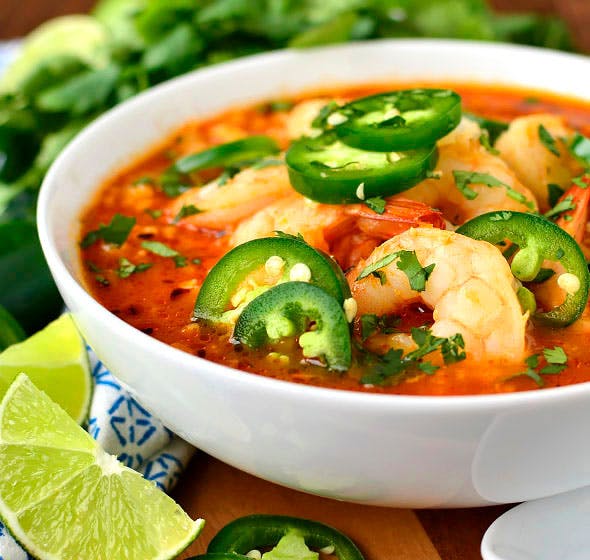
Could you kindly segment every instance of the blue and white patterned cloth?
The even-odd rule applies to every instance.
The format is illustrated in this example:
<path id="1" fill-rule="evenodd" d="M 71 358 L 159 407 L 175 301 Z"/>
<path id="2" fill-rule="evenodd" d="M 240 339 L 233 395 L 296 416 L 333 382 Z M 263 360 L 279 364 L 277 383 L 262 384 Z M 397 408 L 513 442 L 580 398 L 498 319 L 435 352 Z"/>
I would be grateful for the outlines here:
<path id="1" fill-rule="evenodd" d="M 147 479 L 152 481 L 164 491 L 169 492 L 173 487 L 194 453 L 195 449 L 182 439 L 176 436 L 126 392 L 89 347 L 89 356 L 94 387 L 88 426 L 88 431 L 107 452 L 118 457 L 125 465 L 138 471 Z M 0 560 L 33 560 L 13 539 L 0 522 Z"/>

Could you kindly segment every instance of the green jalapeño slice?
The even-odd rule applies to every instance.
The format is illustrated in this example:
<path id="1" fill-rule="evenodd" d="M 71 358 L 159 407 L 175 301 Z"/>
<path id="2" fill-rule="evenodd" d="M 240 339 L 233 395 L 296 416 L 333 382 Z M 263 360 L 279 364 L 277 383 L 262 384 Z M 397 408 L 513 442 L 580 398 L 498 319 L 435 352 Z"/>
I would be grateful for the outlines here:
<path id="1" fill-rule="evenodd" d="M 335 107 L 317 123 L 324 129 L 332 128 L 344 143 L 355 148 L 374 151 L 402 151 L 432 146 L 437 140 L 451 132 L 460 122 L 462 113 L 460 96 L 451 90 L 443 89 L 409 89 L 380 94 L 362 98 L 340 107 Z"/>
<path id="2" fill-rule="evenodd" d="M 341 304 L 323 289 L 308 283 L 295 281 L 280 284 L 266 291 L 251 301 L 242 312 L 235 325 L 233 338 L 251 348 L 258 348 L 285 338 L 298 337 L 298 341 L 305 357 L 323 359 L 330 370 L 347 371 L 351 364 L 351 342 L 349 325 Z"/>
<path id="3" fill-rule="evenodd" d="M 236 247 L 223 256 L 206 277 L 198 295 L 193 314 L 193 320 L 202 320 L 212 323 L 233 323 L 245 305 L 250 301 L 274 285 L 292 280 L 304 280 L 322 288 L 341 305 L 350 297 L 350 289 L 342 271 L 332 258 L 318 251 L 299 238 L 284 234 L 280 237 L 264 238 L 250 241 Z M 257 272 L 263 272 L 264 282 L 258 284 L 254 278 Z"/>
<path id="4" fill-rule="evenodd" d="M 304 137 L 292 143 L 286 155 L 289 175 L 293 188 L 306 197 L 319 202 L 332 204 L 349 203 L 358 203 L 365 199 L 378 196 L 389 196 L 407 190 L 427 177 L 429 171 L 435 166 L 438 156 L 434 145 L 419 149 L 401 152 L 378 152 L 356 149 L 344 143 L 331 131 L 314 138 Z"/>
<path id="5" fill-rule="evenodd" d="M 505 211 L 497 211 L 481 215 L 467 222 L 457 229 L 457 233 L 497 245 L 507 240 L 514 244 L 518 249 L 511 262 L 511 269 L 514 276 L 522 282 L 538 282 L 542 271 L 542 266 L 545 261 L 560 263 L 564 270 L 562 281 L 557 283 L 566 293 L 565 302 L 545 312 L 533 311 L 533 319 L 553 327 L 565 327 L 577 320 L 583 313 L 587 304 L 590 285 L 590 277 L 585 257 L 577 242 L 565 231 L 557 225 L 541 216 L 525 213 Z M 531 308 L 537 307 L 529 304 Z"/>

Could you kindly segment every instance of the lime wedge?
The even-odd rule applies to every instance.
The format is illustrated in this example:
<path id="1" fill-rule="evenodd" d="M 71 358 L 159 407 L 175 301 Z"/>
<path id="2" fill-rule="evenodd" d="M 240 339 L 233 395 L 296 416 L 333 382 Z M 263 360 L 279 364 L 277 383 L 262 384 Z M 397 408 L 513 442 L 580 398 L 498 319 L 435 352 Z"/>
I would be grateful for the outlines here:
<path id="1" fill-rule="evenodd" d="M 19 55 L 13 63 L 8 67 L 0 80 L 0 91 L 15 91 L 22 82 L 37 65 L 44 61 L 57 55 L 74 55 L 93 67 L 99 67 L 105 65 L 108 61 L 106 46 L 108 38 L 108 32 L 104 26 L 91 16 L 81 15 L 70 15 L 55 18 L 41 25 L 30 34 L 26 39 Z"/>
<path id="2" fill-rule="evenodd" d="M 29 553 L 41 560 L 160 560 L 174 558 L 196 538 L 204 525 L 204 520 L 193 521 L 173 500 L 138 473 L 126 467 L 104 451 L 95 441 L 46 395 L 35 387 L 25 374 L 20 374 L 10 387 L 0 405 L 0 515 L 11 533 Z"/>
<path id="3" fill-rule="evenodd" d="M 69 414 L 76 422 L 81 423 L 87 418 L 92 394 L 92 381 L 86 347 L 70 315 L 64 314 L 44 329 L 23 342 L 10 346 L 0 354 L 0 398 L 4 395 L 10 385 L 19 373 L 25 372 L 39 389 L 43 390 Z"/>

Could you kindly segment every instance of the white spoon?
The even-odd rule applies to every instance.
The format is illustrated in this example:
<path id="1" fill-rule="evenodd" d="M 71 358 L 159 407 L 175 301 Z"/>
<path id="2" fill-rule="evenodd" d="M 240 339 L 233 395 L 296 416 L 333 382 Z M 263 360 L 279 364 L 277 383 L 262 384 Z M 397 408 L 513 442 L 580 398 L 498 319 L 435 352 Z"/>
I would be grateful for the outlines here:
<path id="1" fill-rule="evenodd" d="M 546 498 L 524 503 L 510 510 L 497 519 L 486 532 L 482 541 L 481 552 L 484 560 L 590 560 L 590 486 L 584 488 Z"/>

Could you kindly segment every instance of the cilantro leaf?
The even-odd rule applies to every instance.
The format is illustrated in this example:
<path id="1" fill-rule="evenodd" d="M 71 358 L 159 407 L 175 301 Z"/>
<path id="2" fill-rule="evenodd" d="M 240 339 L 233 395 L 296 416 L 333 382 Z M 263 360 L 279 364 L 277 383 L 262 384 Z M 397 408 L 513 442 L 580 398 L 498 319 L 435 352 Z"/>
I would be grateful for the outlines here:
<path id="1" fill-rule="evenodd" d="M 543 354 L 548 363 L 553 364 L 566 364 L 568 359 L 566 354 L 562 347 L 556 346 L 553 349 L 547 348 L 543 350 Z"/>
<path id="2" fill-rule="evenodd" d="M 385 267 L 397 259 L 399 253 L 395 252 L 386 256 L 372 264 L 365 267 L 356 279 L 356 281 L 360 280 L 372 274 L 380 269 Z"/>
<path id="3" fill-rule="evenodd" d="M 141 247 L 157 255 L 164 257 L 173 259 L 177 268 L 181 268 L 187 266 L 187 257 L 183 256 L 179 252 L 160 242 L 154 241 L 145 241 L 141 243 Z"/>
<path id="4" fill-rule="evenodd" d="M 561 155 L 554 138 L 544 126 L 545 125 L 540 124 L 538 128 L 538 134 L 539 138 L 545 147 L 553 154 L 557 157 Z"/>
<path id="5" fill-rule="evenodd" d="M 488 131 L 484 130 L 480 136 L 479 139 L 480 144 L 492 155 L 499 155 L 500 151 L 493 147 L 490 141 L 490 136 Z"/>
<path id="6" fill-rule="evenodd" d="M 423 268 L 420 264 L 414 251 L 401 251 L 398 253 L 399 261 L 397 264 L 397 268 L 404 272 L 409 280 L 410 286 L 413 290 L 420 291 L 424 291 L 426 282 L 430 276 L 436 264 L 433 263 Z"/>
<path id="7" fill-rule="evenodd" d="M 473 200 L 478 196 L 477 192 L 468 186 L 472 184 L 481 184 L 491 188 L 494 187 L 502 187 L 506 189 L 507 196 L 520 203 L 526 205 L 529 209 L 533 210 L 534 206 L 533 202 L 529 200 L 522 194 L 509 185 L 486 173 L 473 172 L 460 170 L 453 170 L 453 175 L 455 179 L 455 183 L 459 191 L 469 200 Z"/>
<path id="8" fill-rule="evenodd" d="M 566 191 L 558 185 L 553 183 L 547 184 L 548 192 L 548 200 L 551 207 L 555 206 L 561 197 Z"/>
<path id="9" fill-rule="evenodd" d="M 198 214 L 204 212 L 195 206 L 191 204 L 188 205 L 183 205 L 173 220 L 173 223 L 177 223 L 184 218 L 190 216 Z"/>
<path id="10" fill-rule="evenodd" d="M 148 208 L 143 211 L 147 214 L 155 220 L 156 220 L 161 217 L 163 213 L 162 210 L 156 209 L 152 209 Z"/>
<path id="11" fill-rule="evenodd" d="M 119 267 L 116 272 L 120 278 L 127 278 L 133 274 L 143 272 L 147 270 L 154 265 L 151 263 L 143 263 L 136 265 L 124 257 L 119 259 Z"/>
<path id="12" fill-rule="evenodd" d="M 126 241 L 137 220 L 133 217 L 129 217 L 119 214 L 115 214 L 108 225 L 100 224 L 97 230 L 89 232 L 83 239 L 80 244 L 82 248 L 86 248 L 90 246 L 100 239 L 108 243 L 120 246 Z"/>
<path id="13" fill-rule="evenodd" d="M 379 214 L 383 214 L 385 210 L 386 202 L 382 197 L 372 197 L 365 200 L 365 203 L 370 209 Z"/>
<path id="14" fill-rule="evenodd" d="M 583 165 L 587 168 L 590 168 L 590 139 L 579 133 L 576 133 L 572 139 L 568 147 L 571 154 Z"/>
<path id="15" fill-rule="evenodd" d="M 391 334 L 397 331 L 397 326 L 400 320 L 400 318 L 394 315 L 385 315 L 379 316 L 375 314 L 364 314 L 360 316 L 361 336 L 363 342 L 373 334 L 379 331 L 385 334 Z"/>
<path id="16" fill-rule="evenodd" d="M 428 375 L 433 375 L 439 368 L 440 367 L 435 365 L 430 362 L 422 362 L 418 364 L 418 368 L 422 371 Z"/>
<path id="17" fill-rule="evenodd" d="M 576 209 L 576 204 L 573 200 L 573 195 L 568 195 L 562 200 L 556 203 L 553 208 L 552 208 L 544 214 L 544 217 L 549 218 L 559 217 L 559 215 L 565 212 Z"/>

